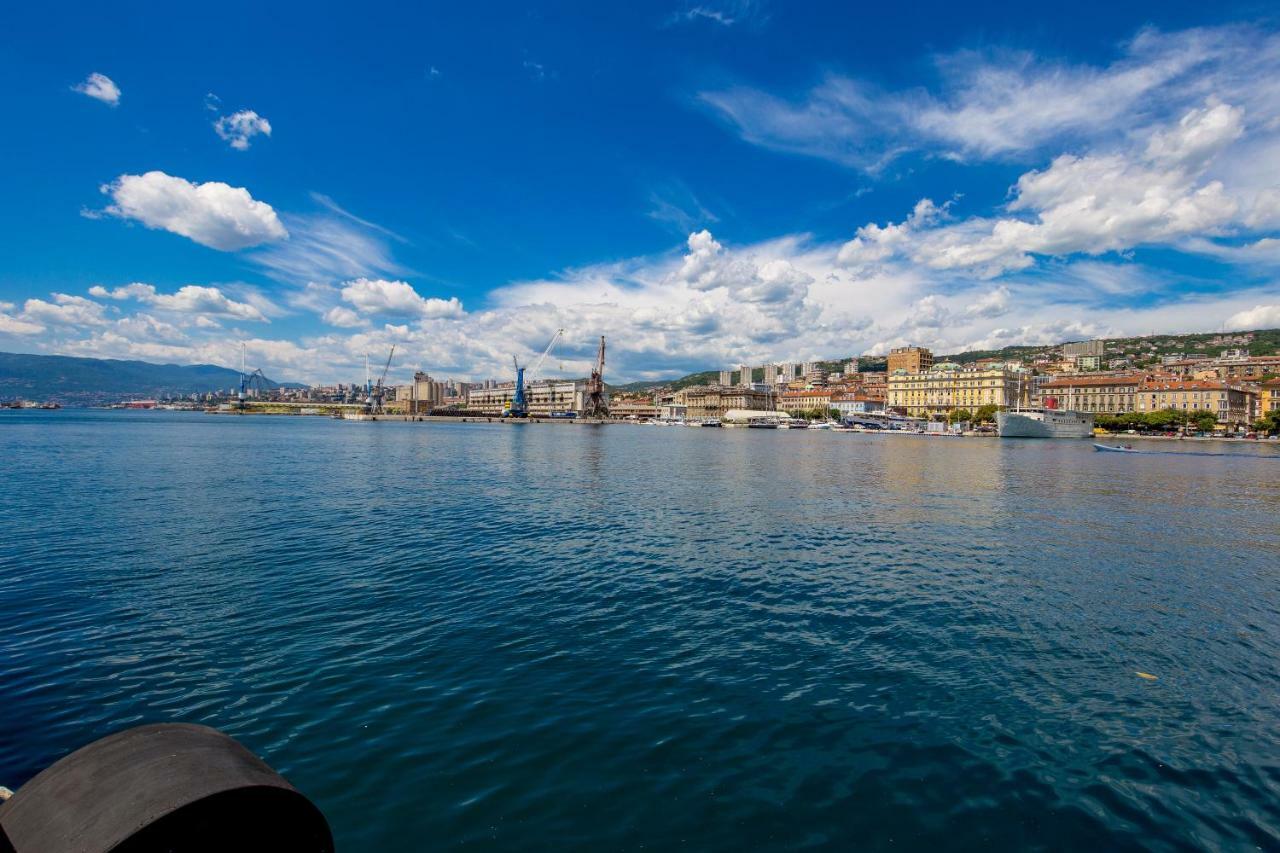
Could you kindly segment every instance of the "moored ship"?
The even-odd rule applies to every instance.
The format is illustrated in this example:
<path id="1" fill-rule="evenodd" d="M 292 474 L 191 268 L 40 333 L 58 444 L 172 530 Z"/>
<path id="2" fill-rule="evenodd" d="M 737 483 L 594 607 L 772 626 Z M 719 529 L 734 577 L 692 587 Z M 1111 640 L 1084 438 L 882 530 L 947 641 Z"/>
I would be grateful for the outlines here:
<path id="1" fill-rule="evenodd" d="M 1092 413 L 1081 412 L 1051 408 L 1025 409 L 996 413 L 999 437 L 1046 438 L 1085 438 L 1093 436 L 1094 420 Z"/>

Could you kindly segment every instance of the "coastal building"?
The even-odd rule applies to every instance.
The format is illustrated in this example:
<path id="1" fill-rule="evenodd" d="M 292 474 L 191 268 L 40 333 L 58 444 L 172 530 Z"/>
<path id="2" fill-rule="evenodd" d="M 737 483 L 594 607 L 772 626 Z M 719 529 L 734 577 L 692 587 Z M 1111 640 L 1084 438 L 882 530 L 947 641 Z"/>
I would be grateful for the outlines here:
<path id="1" fill-rule="evenodd" d="M 834 394 L 830 399 L 829 407 L 837 410 L 842 418 L 850 415 L 883 413 L 885 409 L 885 404 L 883 400 L 875 400 L 865 394 L 855 393 Z"/>
<path id="2" fill-rule="evenodd" d="M 659 417 L 660 411 L 659 407 L 653 398 L 615 399 L 609 403 L 609 412 L 611 417 L 622 419 L 642 419 Z"/>
<path id="3" fill-rule="evenodd" d="M 1274 378 L 1261 383 L 1259 387 L 1259 417 L 1265 417 L 1274 412 L 1280 412 L 1280 378 Z"/>
<path id="4" fill-rule="evenodd" d="M 1232 428 L 1250 425 L 1256 417 L 1258 394 L 1249 388 L 1219 380 L 1157 380 L 1143 383 L 1136 392 L 1134 410 L 1140 413 L 1147 413 L 1169 409 L 1184 411 L 1209 411 L 1214 413 L 1220 425 Z"/>
<path id="5" fill-rule="evenodd" d="M 1133 412 L 1135 408 L 1135 396 L 1144 379 L 1140 374 L 1117 375 L 1059 376 L 1039 385 L 1040 402 L 1046 407 L 1099 414 L 1104 413 L 1112 414 Z"/>
<path id="6" fill-rule="evenodd" d="M 742 409 L 766 411 L 771 409 L 771 395 L 765 392 L 743 387 L 706 386 L 693 386 L 676 391 L 672 404 L 685 407 L 687 417 L 695 419 L 719 418 L 732 409 Z"/>
<path id="7" fill-rule="evenodd" d="M 934 358 L 931 351 L 922 347 L 909 346 L 891 349 L 887 358 L 887 373 L 891 375 L 900 372 L 908 374 L 922 374 L 929 370 L 934 364 Z"/>
<path id="8" fill-rule="evenodd" d="M 808 390 L 797 390 L 787 391 L 777 395 L 777 408 L 792 414 L 806 411 L 819 410 L 825 410 L 831 408 L 832 391 L 823 389 L 812 389 Z"/>
<path id="9" fill-rule="evenodd" d="M 536 381 L 526 387 L 525 392 L 529 413 L 533 416 L 547 416 L 554 412 L 572 411 L 580 414 L 584 411 L 588 392 L 586 379 L 571 380 L 546 380 Z M 514 394 L 514 383 L 508 381 L 493 388 L 473 388 L 468 392 L 466 410 L 489 415 L 501 415 L 503 411 L 509 408 Z M 608 392 L 606 387 L 606 405 L 608 401 Z"/>
<path id="10" fill-rule="evenodd" d="M 1024 371 L 1005 365 L 991 366 L 967 369 L 950 362 L 935 363 L 928 371 L 914 373 L 890 372 L 888 377 L 887 408 L 915 417 L 943 416 L 955 409 L 967 409 L 971 411 L 986 405 L 1009 407 L 1026 403 L 1027 375 Z"/>

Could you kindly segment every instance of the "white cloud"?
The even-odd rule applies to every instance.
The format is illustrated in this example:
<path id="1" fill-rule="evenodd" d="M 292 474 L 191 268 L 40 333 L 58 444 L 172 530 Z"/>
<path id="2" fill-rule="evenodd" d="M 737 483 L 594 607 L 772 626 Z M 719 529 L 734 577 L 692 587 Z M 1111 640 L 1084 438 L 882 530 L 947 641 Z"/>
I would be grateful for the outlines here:
<path id="1" fill-rule="evenodd" d="M 1269 305 L 1257 305 L 1249 309 L 1238 312 L 1229 317 L 1224 324 L 1223 329 L 1230 331 L 1242 331 L 1280 327 L 1280 304 L 1271 304 Z"/>
<path id="2" fill-rule="evenodd" d="M 51 302 L 34 298 L 25 301 L 21 318 L 23 321 L 45 324 L 76 326 L 91 326 L 106 324 L 105 309 L 101 304 L 85 298 L 61 293 L 53 293 Z"/>
<path id="3" fill-rule="evenodd" d="M 1010 291 L 1008 287 L 1000 286 L 979 297 L 976 301 L 966 307 L 965 314 L 970 317 L 992 318 L 1001 316 L 1009 312 Z"/>
<path id="4" fill-rule="evenodd" d="M 945 212 L 948 205 L 938 206 L 929 198 L 918 201 L 912 212 L 903 223 L 880 226 L 874 223 L 870 223 L 858 229 L 856 236 L 841 247 L 838 257 L 840 263 L 853 268 L 865 268 L 891 258 L 907 241 L 912 234 L 935 223 Z"/>
<path id="5" fill-rule="evenodd" d="M 242 151 L 250 148 L 250 140 L 257 135 L 270 136 L 273 131 L 268 120 L 251 110 L 242 110 L 228 116 L 220 116 L 213 125 L 218 136 L 229 144 L 231 148 Z"/>
<path id="6" fill-rule="evenodd" d="M 690 234 L 687 240 L 688 251 L 673 279 L 697 291 L 709 291 L 724 288 L 733 299 L 750 303 L 773 304 L 785 303 L 798 304 L 813 279 L 796 268 L 786 260 L 775 258 L 761 261 L 753 257 L 727 254 L 707 229 Z"/>
<path id="7" fill-rule="evenodd" d="M 219 182 L 196 184 L 160 171 L 152 171 L 141 175 L 123 175 L 101 189 L 113 200 L 105 212 L 116 217 L 140 221 L 149 228 L 166 230 L 186 237 L 204 246 L 223 251 L 233 251 L 284 239 L 290 236 L 270 205 L 252 198 L 247 190 Z"/>
<path id="8" fill-rule="evenodd" d="M 1036 256 L 1098 255 L 1148 245 L 1175 245 L 1186 239 L 1210 237 L 1247 227 L 1244 204 L 1236 190 L 1206 176 L 1211 166 L 1244 132 L 1243 110 L 1224 103 L 1210 103 L 1187 112 L 1172 127 L 1156 129 L 1126 151 L 1056 157 L 1047 169 L 1024 173 L 1017 182 L 1005 216 L 973 218 L 951 224 L 938 224 L 938 217 L 921 217 L 921 204 L 902 225 L 865 225 L 841 251 L 840 262 L 855 269 L 896 259 L 938 270 L 967 269 L 987 278 L 1034 265 Z"/>
<path id="9" fill-rule="evenodd" d="M 185 285 L 172 294 L 159 293 L 153 285 L 142 283 L 132 283 L 109 291 L 101 286 L 94 286 L 88 291 L 93 297 L 120 300 L 135 299 L 162 311 L 185 314 L 217 316 L 260 322 L 270 322 L 261 309 L 249 303 L 236 301 L 228 297 L 217 287 L 194 285 Z"/>
<path id="10" fill-rule="evenodd" d="M 462 303 L 455 297 L 445 299 L 421 297 L 407 282 L 360 278 L 346 283 L 341 288 L 341 299 L 353 305 L 360 314 L 372 314 L 399 317 L 413 317 L 423 319 L 456 318 L 463 315 Z"/>
<path id="11" fill-rule="evenodd" d="M 873 172 L 912 150 L 959 159 L 1022 158 L 1051 144 L 1116 143 L 1135 130 L 1180 114 L 1212 93 L 1245 108 L 1250 115 L 1280 115 L 1280 35 L 1246 27 L 1221 27 L 1166 33 L 1145 29 L 1120 48 L 1117 60 L 1102 66 L 1065 63 L 1018 50 L 968 51 L 934 57 L 940 83 L 931 90 L 886 91 L 867 81 L 831 74 L 803 96 L 789 99 L 743 85 L 703 92 L 698 97 L 749 142 L 775 150 L 817 157 Z"/>
<path id="12" fill-rule="evenodd" d="M 73 87 L 74 91 L 81 93 L 114 107 L 119 104 L 121 97 L 121 91 L 115 82 L 105 75 L 94 71 L 85 80 Z"/>
<path id="13" fill-rule="evenodd" d="M 363 326 L 367 324 L 354 310 L 340 306 L 334 306 L 323 315 L 324 321 L 333 326 L 343 328 L 351 328 Z"/>
<path id="14" fill-rule="evenodd" d="M 398 236 L 382 227 L 358 218 L 337 207 L 325 197 L 319 197 L 320 203 L 333 210 L 336 215 L 287 216 L 289 239 L 271 244 L 254 252 L 250 257 L 273 278 L 300 285 L 311 283 L 321 284 L 362 277 L 411 275 L 413 271 L 404 267 L 395 261 L 385 242 L 376 234 L 385 234 L 402 241 Z"/>
<path id="15" fill-rule="evenodd" d="M 39 334 L 45 331 L 45 325 L 36 322 L 11 316 L 6 310 L 0 310 L 0 334 L 19 335 L 32 335 Z"/>

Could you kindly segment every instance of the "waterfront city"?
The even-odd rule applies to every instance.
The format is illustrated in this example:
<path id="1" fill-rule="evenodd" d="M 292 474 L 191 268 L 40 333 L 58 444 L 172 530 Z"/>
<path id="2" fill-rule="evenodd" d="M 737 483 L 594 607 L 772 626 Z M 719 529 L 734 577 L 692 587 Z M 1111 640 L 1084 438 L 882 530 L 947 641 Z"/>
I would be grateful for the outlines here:
<path id="1" fill-rule="evenodd" d="M 1250 0 L 878 5 L 821 0 L 650 0 L 646 2 L 72 3 L 7 3 L 0 38 L 6 122 L 0 151 L 0 853 L 474 853 L 968 851 L 1280 851 L 1280 10 Z"/>

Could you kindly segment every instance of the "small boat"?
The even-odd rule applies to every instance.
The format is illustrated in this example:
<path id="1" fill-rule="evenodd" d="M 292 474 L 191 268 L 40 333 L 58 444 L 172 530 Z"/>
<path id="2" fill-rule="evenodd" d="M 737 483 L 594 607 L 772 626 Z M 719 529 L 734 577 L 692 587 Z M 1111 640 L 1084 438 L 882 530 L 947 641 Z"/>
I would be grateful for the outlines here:
<path id="1" fill-rule="evenodd" d="M 1112 452 L 1131 453 L 1139 453 L 1144 452 L 1127 445 L 1117 446 L 1094 443 L 1095 450 L 1100 451 Z"/>

